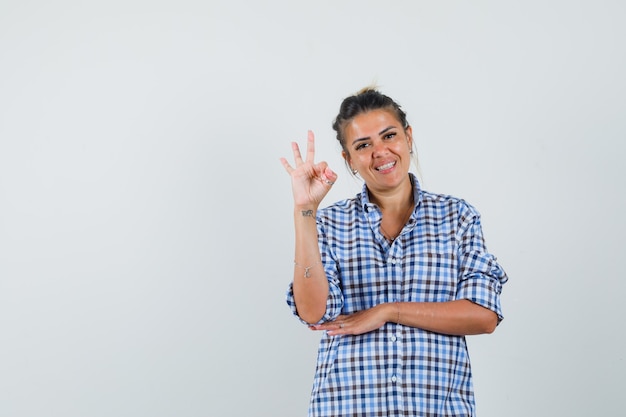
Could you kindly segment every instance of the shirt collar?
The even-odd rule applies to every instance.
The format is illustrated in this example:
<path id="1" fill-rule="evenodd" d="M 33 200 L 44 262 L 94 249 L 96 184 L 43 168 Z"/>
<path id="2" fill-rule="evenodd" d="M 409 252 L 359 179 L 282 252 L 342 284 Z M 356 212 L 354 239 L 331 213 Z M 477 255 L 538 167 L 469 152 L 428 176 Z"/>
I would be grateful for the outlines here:
<path id="1" fill-rule="evenodd" d="M 375 211 L 379 212 L 380 210 L 376 204 L 370 202 L 369 195 L 366 184 L 364 182 L 361 192 L 359 196 L 362 208 L 365 213 Z M 413 216 L 417 208 L 421 202 L 422 198 L 421 188 L 418 180 L 414 174 L 409 172 L 408 174 L 410 178 L 413 188 L 413 195 L 415 207 L 411 217 Z"/>

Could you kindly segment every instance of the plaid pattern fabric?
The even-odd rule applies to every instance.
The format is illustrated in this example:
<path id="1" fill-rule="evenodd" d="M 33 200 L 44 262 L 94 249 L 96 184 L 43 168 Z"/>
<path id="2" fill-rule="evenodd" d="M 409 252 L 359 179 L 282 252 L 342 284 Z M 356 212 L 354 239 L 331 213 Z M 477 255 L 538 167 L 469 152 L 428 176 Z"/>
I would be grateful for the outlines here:
<path id="1" fill-rule="evenodd" d="M 318 233 L 322 259 L 330 287 L 326 312 L 321 322 L 332 320 L 340 314 L 351 314 L 386 302 L 440 302 L 461 299 L 468 299 L 493 311 L 502 319 L 500 300 L 501 288 L 508 278 L 493 256 L 486 251 L 478 212 L 463 200 L 422 191 L 416 178 L 410 173 L 414 185 L 415 209 L 399 237 L 390 245 L 380 233 L 381 212 L 377 206 L 369 202 L 366 188 L 355 198 L 342 201 L 318 211 Z M 322 336 L 320 343 L 309 411 L 309 416 L 474 416 L 474 399 L 469 358 L 464 337 L 444 335 L 392 323 L 388 323 L 378 330 L 358 336 Z M 297 314 L 291 284 L 287 294 L 287 301 L 293 312 Z"/>

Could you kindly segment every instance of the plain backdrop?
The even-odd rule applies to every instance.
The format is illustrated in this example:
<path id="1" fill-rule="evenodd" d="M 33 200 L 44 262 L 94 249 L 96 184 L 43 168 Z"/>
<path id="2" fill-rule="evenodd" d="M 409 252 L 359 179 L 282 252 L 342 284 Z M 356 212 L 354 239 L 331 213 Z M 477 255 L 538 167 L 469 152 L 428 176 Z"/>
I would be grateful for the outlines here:
<path id="1" fill-rule="evenodd" d="M 305 143 L 308 128 L 317 134 L 318 159 L 327 161 L 341 176 L 324 204 L 355 195 L 361 187 L 344 166 L 330 125 L 343 98 L 372 83 L 402 104 L 412 125 L 419 155 L 419 176 L 425 189 L 465 198 L 481 211 L 487 244 L 511 277 L 503 292 L 504 321 L 493 335 L 468 337 L 480 417 L 620 415 L 626 368 L 623 344 L 624 278 L 626 93 L 626 7 L 623 1 L 363 1 L 305 1 L 125 0 L 93 1 L 0 0 L 0 417 L 89 417 L 306 416 L 319 336 L 293 318 L 283 299 L 293 270 L 293 234 L 290 184 L 278 158 L 291 157 L 290 141 Z"/>

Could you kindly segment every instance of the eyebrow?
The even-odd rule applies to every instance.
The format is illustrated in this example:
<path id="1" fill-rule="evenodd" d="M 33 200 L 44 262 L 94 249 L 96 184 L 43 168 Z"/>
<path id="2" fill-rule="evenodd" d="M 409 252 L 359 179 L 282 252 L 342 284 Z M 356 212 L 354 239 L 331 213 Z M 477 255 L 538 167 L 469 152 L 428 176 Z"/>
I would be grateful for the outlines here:
<path id="1" fill-rule="evenodd" d="M 385 128 L 378 133 L 379 136 L 382 135 L 391 129 L 393 129 L 397 127 L 392 125 Z M 352 144 L 353 145 L 357 143 L 363 141 L 368 140 L 371 138 L 369 137 L 361 137 L 363 138 L 358 138 L 353 141 Z"/>

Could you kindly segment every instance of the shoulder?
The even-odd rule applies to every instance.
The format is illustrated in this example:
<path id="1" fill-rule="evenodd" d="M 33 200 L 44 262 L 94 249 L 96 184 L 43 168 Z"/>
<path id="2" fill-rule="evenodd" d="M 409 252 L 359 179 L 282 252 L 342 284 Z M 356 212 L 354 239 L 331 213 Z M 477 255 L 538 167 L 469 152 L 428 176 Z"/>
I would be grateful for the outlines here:
<path id="1" fill-rule="evenodd" d="M 448 214 L 454 214 L 462 218 L 475 217 L 481 216 L 476 208 L 465 200 L 465 199 L 450 195 L 421 190 L 420 195 L 421 204 L 428 210 L 433 210 Z"/>
<path id="2" fill-rule="evenodd" d="M 354 217 L 360 210 L 360 199 L 356 197 L 338 201 L 328 206 L 318 210 L 317 214 L 318 222 L 327 223 L 332 223 L 338 221 L 344 221 Z"/>
<path id="3" fill-rule="evenodd" d="M 338 213 L 352 212 L 358 209 L 360 204 L 360 199 L 356 197 L 351 198 L 338 201 L 328 206 L 318 210 L 318 216 L 325 216 L 332 215 Z"/>

